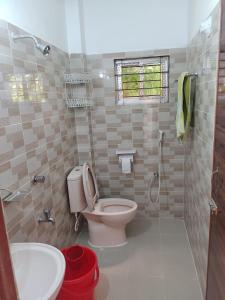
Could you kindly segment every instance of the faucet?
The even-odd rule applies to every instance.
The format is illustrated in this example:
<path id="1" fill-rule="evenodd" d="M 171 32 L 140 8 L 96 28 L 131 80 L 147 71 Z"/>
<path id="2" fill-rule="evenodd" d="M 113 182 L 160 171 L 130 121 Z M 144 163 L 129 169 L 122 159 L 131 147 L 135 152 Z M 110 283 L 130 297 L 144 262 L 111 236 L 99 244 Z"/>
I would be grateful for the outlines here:
<path id="1" fill-rule="evenodd" d="M 51 217 L 51 210 L 49 209 L 44 209 L 43 212 L 43 217 L 40 216 L 38 219 L 38 221 L 39 223 L 48 222 L 53 224 L 54 226 L 55 222 L 55 221 L 53 217 Z"/>
<path id="2" fill-rule="evenodd" d="M 44 183 L 46 178 L 47 177 L 43 176 L 35 175 L 32 180 L 32 182 L 34 185 L 38 183 Z"/>

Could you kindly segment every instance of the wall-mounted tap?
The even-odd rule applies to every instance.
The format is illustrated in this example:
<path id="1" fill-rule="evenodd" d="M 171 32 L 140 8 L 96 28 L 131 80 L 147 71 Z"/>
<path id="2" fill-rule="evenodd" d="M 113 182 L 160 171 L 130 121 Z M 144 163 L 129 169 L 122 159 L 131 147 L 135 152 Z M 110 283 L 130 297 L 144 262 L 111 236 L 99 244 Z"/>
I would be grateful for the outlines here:
<path id="1" fill-rule="evenodd" d="M 41 216 L 38 218 L 38 222 L 41 223 L 46 222 L 50 223 L 55 224 L 55 220 L 51 215 L 51 210 L 49 209 L 44 209 L 43 212 L 43 216 Z"/>
<path id="2" fill-rule="evenodd" d="M 46 178 L 44 177 L 46 176 L 35 175 L 33 178 L 32 183 L 35 184 L 40 183 L 44 183 Z"/>

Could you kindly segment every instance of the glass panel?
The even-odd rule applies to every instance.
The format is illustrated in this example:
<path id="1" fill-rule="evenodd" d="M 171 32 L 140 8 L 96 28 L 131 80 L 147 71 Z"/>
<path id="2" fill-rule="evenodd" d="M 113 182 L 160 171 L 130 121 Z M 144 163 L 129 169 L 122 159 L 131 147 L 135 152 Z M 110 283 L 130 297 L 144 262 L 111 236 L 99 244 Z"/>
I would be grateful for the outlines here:
<path id="1" fill-rule="evenodd" d="M 153 74 L 155 73 L 151 74 L 145 74 L 144 76 L 144 80 L 161 80 L 161 75 L 162 74 L 158 73 Z"/>
<path id="2" fill-rule="evenodd" d="M 160 80 L 161 82 L 161 75 L 163 74 L 159 73 L 160 71 L 161 70 L 159 65 L 154 65 L 156 66 L 146 66 L 144 67 L 145 73 L 154 73 L 152 74 L 145 74 L 144 76 L 144 80 Z"/>
<path id="3" fill-rule="evenodd" d="M 144 87 L 145 88 L 154 88 L 161 87 L 161 81 L 148 81 L 143 83 Z"/>
<path id="4" fill-rule="evenodd" d="M 131 75 L 123 75 L 121 76 L 122 78 L 123 83 L 128 82 L 135 81 L 139 81 L 140 79 L 140 75 L 138 74 L 133 74 Z"/>
<path id="5" fill-rule="evenodd" d="M 139 90 L 124 90 L 123 92 L 123 96 L 124 98 L 131 97 L 139 97 L 140 95 L 139 94 Z"/>
<path id="6" fill-rule="evenodd" d="M 147 96 L 161 96 L 162 94 L 162 90 L 164 90 L 160 88 L 157 88 L 153 89 L 145 89 L 144 91 L 144 95 Z"/>
<path id="7" fill-rule="evenodd" d="M 149 66 L 144 66 L 144 69 L 145 73 L 156 72 L 161 72 L 161 66 L 159 65 L 147 65 Z"/>
<path id="8" fill-rule="evenodd" d="M 136 66 L 135 67 L 131 67 L 123 66 L 122 69 L 122 74 L 128 74 L 139 73 L 140 71 L 140 67 Z"/>
<path id="9" fill-rule="evenodd" d="M 124 82 L 126 83 L 123 82 L 122 89 L 139 89 L 139 82 L 132 82 L 128 83 Z"/>

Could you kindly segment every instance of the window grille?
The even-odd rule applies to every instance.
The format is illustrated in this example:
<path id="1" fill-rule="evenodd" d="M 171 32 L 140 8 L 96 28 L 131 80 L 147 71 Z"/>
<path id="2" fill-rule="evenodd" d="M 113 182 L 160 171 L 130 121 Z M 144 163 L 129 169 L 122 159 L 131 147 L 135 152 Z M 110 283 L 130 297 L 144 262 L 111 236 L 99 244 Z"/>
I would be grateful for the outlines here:
<path id="1" fill-rule="evenodd" d="M 117 100 L 117 104 L 134 103 L 156 102 L 163 103 L 168 102 L 169 98 L 169 56 L 159 56 L 155 57 L 138 58 L 126 59 L 114 59 L 115 75 L 115 80 Z"/>

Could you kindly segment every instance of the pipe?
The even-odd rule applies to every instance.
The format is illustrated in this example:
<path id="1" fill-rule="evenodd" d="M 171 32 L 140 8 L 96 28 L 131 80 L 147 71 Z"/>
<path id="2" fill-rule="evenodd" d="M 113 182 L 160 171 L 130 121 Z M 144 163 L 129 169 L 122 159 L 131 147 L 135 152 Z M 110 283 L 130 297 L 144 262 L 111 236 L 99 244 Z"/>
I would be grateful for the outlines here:
<path id="1" fill-rule="evenodd" d="M 50 51 L 50 46 L 39 42 L 37 38 L 33 36 L 29 35 L 16 35 L 12 34 L 12 39 L 15 41 L 22 39 L 32 39 L 34 42 L 37 49 L 45 56 L 49 55 Z"/>

